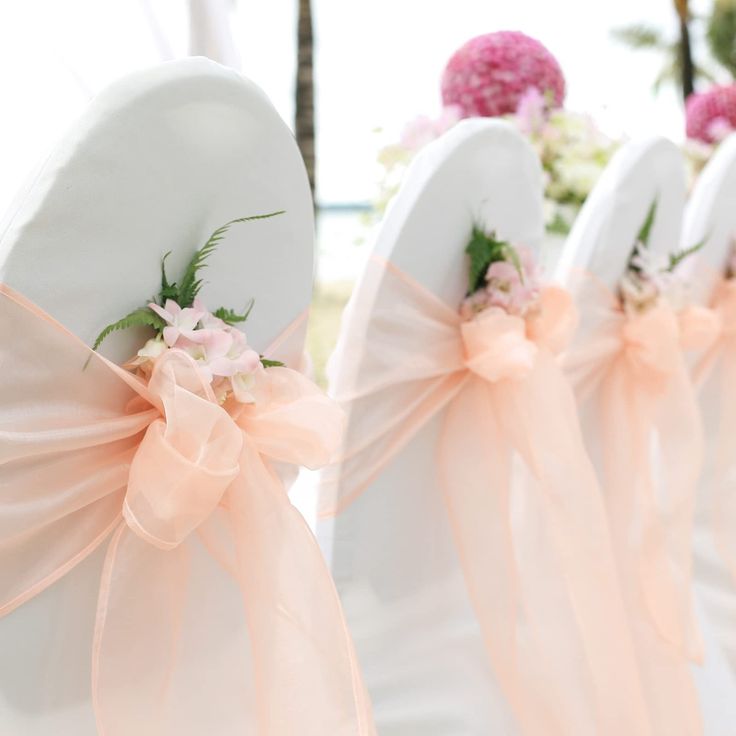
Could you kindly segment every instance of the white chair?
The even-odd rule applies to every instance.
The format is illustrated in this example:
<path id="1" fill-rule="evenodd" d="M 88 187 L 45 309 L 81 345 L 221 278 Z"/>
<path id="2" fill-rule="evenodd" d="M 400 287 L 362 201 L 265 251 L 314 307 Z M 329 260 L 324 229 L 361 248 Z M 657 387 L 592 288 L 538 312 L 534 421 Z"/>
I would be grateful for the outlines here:
<path id="1" fill-rule="evenodd" d="M 682 240 L 680 232 L 686 193 L 684 164 L 680 150 L 672 143 L 659 137 L 629 142 L 617 152 L 585 204 L 570 234 L 557 267 L 557 278 L 579 295 L 584 293 L 588 283 L 580 278 L 581 271 L 591 274 L 611 290 L 615 289 L 626 268 L 638 233 L 652 204 L 656 199 L 656 214 L 649 236 L 647 250 L 663 257 L 679 248 L 677 243 L 693 245 L 694 228 L 686 228 Z M 702 718 L 708 734 L 725 736 L 736 719 L 733 696 L 734 683 L 716 646 L 710 622 L 696 609 L 698 619 L 706 650 L 704 666 L 693 666 L 692 670 L 699 696 Z M 599 466 L 601 461 L 596 430 L 584 406 L 582 412 L 582 426 L 591 455 Z M 645 685 L 650 706 L 667 708 L 666 702 L 657 706 L 656 682 Z M 699 276 L 692 286 L 696 290 L 703 289 Z"/>
<path id="2" fill-rule="evenodd" d="M 706 461 L 700 488 L 700 504 L 696 518 L 694 557 L 696 591 L 715 639 L 714 651 L 726 658 L 732 674 L 731 686 L 736 688 L 736 587 L 732 575 L 714 544 L 714 510 L 709 505 L 712 490 L 709 486 L 715 482 L 720 416 L 720 407 L 724 406 L 720 378 L 710 374 L 699 387 L 706 437 Z M 723 143 L 697 179 L 685 211 L 681 248 L 703 243 L 701 250 L 688 263 L 692 298 L 700 304 L 710 305 L 720 278 L 726 275 L 726 263 L 733 250 L 736 227 L 736 136 L 732 136 Z M 734 697 L 732 690 L 720 693 L 723 699 Z"/>
<path id="3" fill-rule="evenodd" d="M 335 517 L 318 522 L 318 536 L 329 558 L 373 703 L 377 727 L 382 736 L 453 736 L 487 733 L 515 734 L 515 726 L 488 663 L 477 622 L 471 608 L 434 463 L 435 447 L 445 413 L 444 409 L 425 424 L 359 496 Z M 540 164 L 531 147 L 508 125 L 497 121 L 473 120 L 464 122 L 422 151 L 413 163 L 381 226 L 374 251 L 453 308 L 458 308 L 467 288 L 468 268 L 464 250 L 474 223 L 497 231 L 500 236 L 538 251 L 544 235 Z M 360 331 L 367 315 L 353 316 L 349 306 L 343 319 L 342 331 Z M 354 435 L 358 417 L 348 415 L 347 436 Z M 333 377 L 342 370 L 338 354 Z M 355 297 L 369 287 L 359 282 Z"/>
<path id="4" fill-rule="evenodd" d="M 249 341 L 261 352 L 307 308 L 310 299 L 313 255 L 312 203 L 304 167 L 290 131 L 260 90 L 233 72 L 200 58 L 165 64 L 124 78 L 99 95 L 46 161 L 7 217 L 0 241 L 0 280 L 31 300 L 90 345 L 101 328 L 123 316 L 157 292 L 162 254 L 171 251 L 167 264 L 171 274 L 178 273 L 215 228 L 236 217 L 285 210 L 282 216 L 233 228 L 210 261 L 202 296 L 210 304 L 242 308 L 253 297 L 256 306 L 248 326 Z M 0 732 L 8 734 L 90 736 L 97 733 L 90 698 L 90 660 L 97 598 L 104 546 L 42 593 L 0 619 Z M 200 663 L 178 696 L 183 697 L 217 672 L 206 663 L 247 654 L 247 637 L 238 593 L 203 551 L 195 564 L 208 566 L 210 579 L 197 611 L 218 620 L 208 652 L 187 652 Z M 114 334 L 102 347 L 103 354 L 120 363 L 140 347 L 142 334 L 134 330 Z M 211 704 L 221 712 L 233 714 L 231 735 L 242 734 L 240 714 L 251 706 L 238 691 L 223 684 L 220 701 Z M 304 331 L 303 321 L 274 356 L 298 364 Z M 207 733 L 207 723 L 186 725 L 198 733 Z M 141 724 L 140 734 L 149 733 L 150 724 Z"/>

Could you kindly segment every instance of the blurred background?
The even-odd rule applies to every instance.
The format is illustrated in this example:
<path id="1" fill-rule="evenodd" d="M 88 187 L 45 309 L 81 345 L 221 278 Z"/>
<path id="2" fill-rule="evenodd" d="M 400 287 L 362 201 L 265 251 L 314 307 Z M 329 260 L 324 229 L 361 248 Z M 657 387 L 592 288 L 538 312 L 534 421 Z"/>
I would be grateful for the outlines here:
<path id="1" fill-rule="evenodd" d="M 319 257 L 309 343 L 319 381 L 324 381 L 324 362 L 334 342 L 340 314 L 384 211 L 415 152 L 465 116 L 506 115 L 531 139 L 544 161 L 549 248 L 558 247 L 605 163 L 623 139 L 654 133 L 667 135 L 684 147 L 694 177 L 723 137 L 736 125 L 736 0 L 597 0 L 513 0 L 300 0 L 13 0 L 0 4 L 0 26 L 2 113 L 0 120 L 0 211 L 6 211 L 17 189 L 94 94 L 113 79 L 132 70 L 185 55 L 204 55 L 238 70 L 260 84 L 297 136 L 315 189 Z M 448 61 L 470 38 L 492 34 L 455 58 L 447 71 Z"/>

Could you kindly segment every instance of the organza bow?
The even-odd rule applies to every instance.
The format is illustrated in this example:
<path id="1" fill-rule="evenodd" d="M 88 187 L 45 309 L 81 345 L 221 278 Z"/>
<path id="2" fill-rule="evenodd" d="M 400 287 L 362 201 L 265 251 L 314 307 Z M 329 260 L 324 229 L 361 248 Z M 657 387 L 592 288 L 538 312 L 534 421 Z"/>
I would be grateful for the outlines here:
<path id="1" fill-rule="evenodd" d="M 591 399 L 599 408 L 598 422 L 604 486 L 613 532 L 621 554 L 637 557 L 642 593 L 657 628 L 665 639 L 697 660 L 702 648 L 692 610 L 690 583 L 691 571 L 691 530 L 695 485 L 702 458 L 702 432 L 692 387 L 686 370 L 683 349 L 693 349 L 712 340 L 714 323 L 709 311 L 690 306 L 678 313 L 662 304 L 638 314 L 626 315 L 606 288 L 591 277 L 587 288 L 582 289 L 581 305 L 587 316 L 575 345 L 565 360 L 582 404 Z M 653 466 L 652 445 L 656 438 L 660 459 Z"/>
<path id="2" fill-rule="evenodd" d="M 693 610 L 691 582 L 692 527 L 696 485 L 702 459 L 702 427 L 683 353 L 713 340 L 714 321 L 708 311 L 692 306 L 677 312 L 663 303 L 640 313 L 627 314 L 607 287 L 592 276 L 583 276 L 578 289 L 578 305 L 584 317 L 576 339 L 565 359 L 566 369 L 575 387 L 591 452 L 599 467 L 619 569 L 630 615 L 634 621 L 639 665 L 647 690 L 659 694 L 649 702 L 657 732 L 691 734 L 701 733 L 698 698 L 690 673 L 689 660 L 700 660 L 702 646 Z"/>
<path id="3" fill-rule="evenodd" d="M 318 548 L 301 516 L 291 505 L 274 463 L 324 464 L 338 442 L 342 412 L 302 375 L 284 367 L 264 370 L 256 404 L 219 404 L 191 357 L 171 349 L 158 360 L 148 384 L 90 350 L 37 307 L 7 287 L 0 287 L 0 362 L 4 372 L 0 395 L 0 489 L 0 615 L 8 614 L 75 567 L 99 547 L 106 544 L 92 647 L 92 698 L 99 731 L 107 736 L 199 734 L 204 725 L 211 733 L 252 732 L 260 736 L 306 734 L 373 735 L 369 706 L 334 587 Z"/>
<path id="4" fill-rule="evenodd" d="M 554 287 L 543 290 L 539 310 L 525 319 L 490 307 L 469 322 L 393 264 L 374 257 L 366 269 L 358 296 L 350 303 L 350 330 L 342 332 L 336 353 L 333 389 L 352 417 L 340 463 L 324 472 L 321 515 L 335 515 L 367 489 L 373 479 L 422 426 L 443 411 L 437 454 L 437 471 L 466 584 L 494 674 L 524 734 L 649 734 L 630 635 L 622 604 L 600 491 L 580 437 L 574 399 L 553 354 L 563 348 L 575 324 L 575 310 L 567 293 Z M 518 504 L 525 509 L 521 516 L 512 509 Z"/>

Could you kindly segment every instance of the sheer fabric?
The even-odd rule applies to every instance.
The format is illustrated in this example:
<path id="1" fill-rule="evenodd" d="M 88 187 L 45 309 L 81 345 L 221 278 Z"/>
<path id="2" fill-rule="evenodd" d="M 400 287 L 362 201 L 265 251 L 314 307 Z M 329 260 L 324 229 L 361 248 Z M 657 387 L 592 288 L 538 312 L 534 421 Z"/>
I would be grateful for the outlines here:
<path id="1" fill-rule="evenodd" d="M 733 536 L 736 525 L 736 391 L 733 386 L 736 373 L 736 279 L 721 279 L 714 289 L 711 307 L 716 323 L 716 329 L 713 342 L 695 364 L 693 374 L 700 396 L 707 442 L 704 471 L 701 478 L 697 508 L 700 530 L 707 530 L 719 557 L 722 570 L 727 570 L 731 586 L 736 575 L 736 541 Z M 730 638 L 724 643 L 732 666 L 736 666 L 736 639 Z M 725 631 L 730 631 L 732 627 L 728 625 L 720 627 Z M 721 594 L 721 603 L 726 604 L 727 598 Z"/>
<path id="2" fill-rule="evenodd" d="M 305 734 L 373 735 L 370 710 L 334 587 L 317 546 L 301 515 L 291 506 L 276 467 L 277 462 L 318 466 L 329 461 L 341 428 L 341 413 L 306 378 L 287 368 L 269 368 L 256 405 L 219 406 L 190 357 L 171 350 L 157 364 L 148 385 L 93 352 L 58 323 L 8 287 L 0 286 L 0 469 L 0 615 L 8 615 L 102 546 L 106 549 L 92 650 L 92 697 L 99 732 L 107 736 L 252 733 L 259 736 Z M 247 621 L 247 641 L 226 632 L 238 616 Z M 214 598 L 208 581 L 218 575 L 231 580 Z"/>
<path id="3" fill-rule="evenodd" d="M 467 587 L 480 626 L 489 660 L 516 718 L 520 734 L 651 734 L 618 582 L 601 493 L 580 436 L 574 397 L 553 355 L 564 346 L 576 323 L 570 297 L 561 289 L 549 288 L 543 292 L 541 314 L 528 321 L 491 309 L 472 322 L 462 322 L 457 312 L 387 261 L 374 257 L 369 263 L 349 308 L 350 331 L 343 331 L 336 351 L 333 390 L 349 415 L 348 430 L 339 462 L 325 470 L 320 497 L 322 518 L 338 514 L 363 493 L 387 464 L 432 417 L 444 411 L 443 427 L 434 458 Z"/>
<path id="4" fill-rule="evenodd" d="M 702 646 L 693 611 L 692 590 L 692 527 L 696 485 L 702 461 L 703 442 L 701 422 L 683 352 L 707 344 L 713 337 L 714 321 L 709 311 L 693 306 L 678 312 L 661 305 L 639 314 L 627 315 L 608 288 L 592 276 L 581 276 L 577 300 L 583 319 L 575 341 L 566 357 L 565 365 L 580 404 L 588 447 L 600 473 L 621 582 L 634 633 L 637 658 L 654 733 L 665 735 L 702 733 L 699 705 L 689 663 L 701 660 Z"/>

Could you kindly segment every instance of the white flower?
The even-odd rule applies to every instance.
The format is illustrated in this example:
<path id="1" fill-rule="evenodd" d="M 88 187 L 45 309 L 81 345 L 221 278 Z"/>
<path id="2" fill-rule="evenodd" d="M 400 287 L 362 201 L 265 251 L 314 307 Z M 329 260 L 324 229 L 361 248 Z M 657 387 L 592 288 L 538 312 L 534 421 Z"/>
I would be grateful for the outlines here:
<path id="1" fill-rule="evenodd" d="M 149 360 L 153 361 L 169 348 L 161 337 L 158 336 L 148 340 L 143 347 L 137 352 L 137 356 L 144 360 Z"/>

